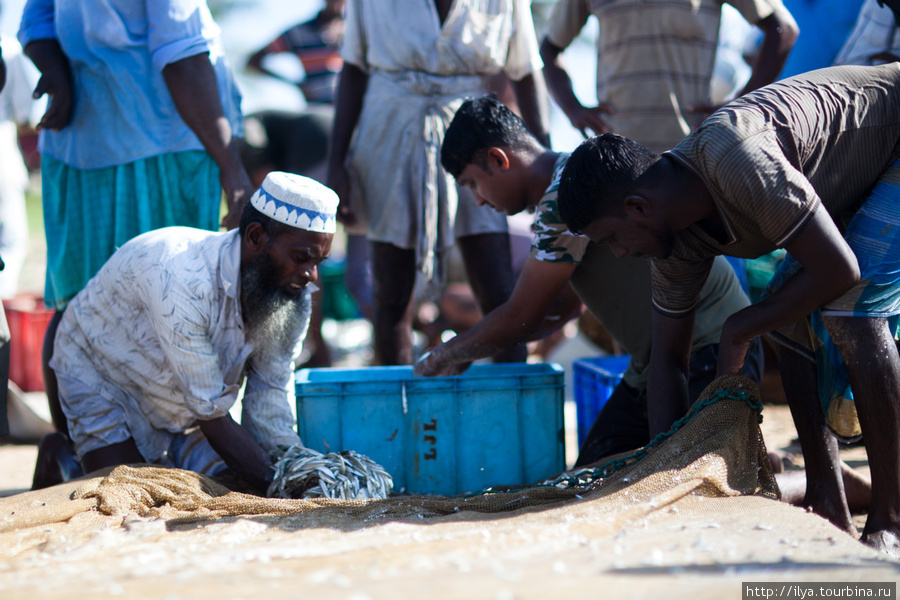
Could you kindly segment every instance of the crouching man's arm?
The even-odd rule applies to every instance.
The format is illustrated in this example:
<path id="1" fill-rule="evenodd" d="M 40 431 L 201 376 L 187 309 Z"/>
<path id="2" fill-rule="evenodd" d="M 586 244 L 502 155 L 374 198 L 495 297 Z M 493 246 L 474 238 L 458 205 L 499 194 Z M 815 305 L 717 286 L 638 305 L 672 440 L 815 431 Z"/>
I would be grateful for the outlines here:
<path id="1" fill-rule="evenodd" d="M 648 387 L 648 415 L 651 438 L 662 432 L 668 431 L 674 422 L 685 414 L 691 403 L 688 390 L 690 358 L 695 317 L 693 313 L 678 318 L 666 316 L 654 309 L 652 317 L 653 332 Z"/>
<path id="2" fill-rule="evenodd" d="M 464 371 L 473 360 L 495 355 L 527 339 L 540 329 L 548 309 L 567 284 L 576 267 L 574 263 L 547 262 L 529 258 L 509 299 L 486 316 L 473 328 L 447 342 L 436 347 L 415 365 L 416 375 L 432 376 L 453 375 Z"/>
<path id="3" fill-rule="evenodd" d="M 264 495 L 273 476 L 273 469 L 271 460 L 268 454 L 245 428 L 233 420 L 230 414 L 207 421 L 200 421 L 200 428 L 212 447 L 226 463 L 232 468 L 249 484 Z"/>
<path id="4" fill-rule="evenodd" d="M 749 340 L 805 317 L 818 308 L 839 297 L 856 284 L 860 277 L 860 268 L 856 257 L 825 209 L 820 205 L 808 221 L 784 248 L 804 267 L 783 284 L 776 292 L 729 317 L 723 328 L 719 354 L 719 374 L 736 372 L 742 365 Z"/>

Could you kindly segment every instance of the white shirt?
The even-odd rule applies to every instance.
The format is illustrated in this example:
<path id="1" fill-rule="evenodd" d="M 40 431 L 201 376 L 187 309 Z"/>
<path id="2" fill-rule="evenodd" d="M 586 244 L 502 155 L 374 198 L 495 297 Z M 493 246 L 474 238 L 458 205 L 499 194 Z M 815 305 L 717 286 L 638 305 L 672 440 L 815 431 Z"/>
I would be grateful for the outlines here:
<path id="1" fill-rule="evenodd" d="M 880 6 L 876 0 L 866 0 L 861 9 L 855 26 L 834 61 L 834 65 L 869 65 L 882 64 L 884 60 L 875 60 L 873 56 L 882 53 L 900 54 L 900 33 L 892 10 L 887 6 Z"/>
<path id="2" fill-rule="evenodd" d="M 389 72 L 413 71 L 442 76 L 494 74 L 502 70 L 513 80 L 518 81 L 542 67 L 528 0 L 454 0 L 444 23 L 440 22 L 434 0 L 392 0 L 377 2 L 354 0 L 347 3 L 346 25 L 341 54 L 343 59 L 368 73 L 377 70 Z"/>
<path id="3" fill-rule="evenodd" d="M 17 125 L 29 123 L 36 124 L 40 117 L 32 94 L 39 78 L 39 73 L 28 58 L 23 54 L 19 45 L 14 39 L 3 38 L 0 43 L 7 76 L 5 85 L 0 92 L 0 165 L 0 186 L 13 186 L 17 189 L 24 190 L 28 183 L 28 175 L 17 140 Z M 40 110 L 45 103 L 41 102 Z"/>
<path id="4" fill-rule="evenodd" d="M 148 460 L 164 451 L 171 433 L 181 432 L 200 421 L 224 417 L 238 398 L 240 386 L 246 376 L 241 423 L 265 450 L 299 442 L 289 402 L 293 402 L 293 356 L 255 362 L 252 345 L 246 341 L 240 303 L 240 238 L 237 231 L 218 233 L 183 227 L 169 227 L 145 233 L 123 245 L 67 307 L 58 329 L 51 368 L 78 380 L 130 414 L 142 413 L 148 425 L 138 432 L 130 417 L 128 424 L 139 448 Z M 298 355 L 305 332 L 298 338 L 293 354 Z M 309 293 L 304 302 L 309 306 Z"/>

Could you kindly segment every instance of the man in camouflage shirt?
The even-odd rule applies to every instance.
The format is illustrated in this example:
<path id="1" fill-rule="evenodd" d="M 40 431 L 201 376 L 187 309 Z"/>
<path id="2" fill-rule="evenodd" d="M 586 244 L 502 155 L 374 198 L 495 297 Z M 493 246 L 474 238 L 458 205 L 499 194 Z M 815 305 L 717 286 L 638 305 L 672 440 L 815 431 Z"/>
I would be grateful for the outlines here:
<path id="1" fill-rule="evenodd" d="M 488 314 L 477 326 L 432 350 L 415 365 L 416 374 L 432 376 L 460 373 L 475 359 L 491 356 L 518 343 L 546 335 L 564 323 L 551 318 L 554 300 L 570 284 L 582 301 L 631 358 L 630 365 L 591 428 L 581 448 L 576 466 L 587 465 L 609 455 L 641 447 L 650 441 L 646 402 L 646 385 L 651 343 L 651 308 L 650 261 L 635 258 L 617 259 L 606 245 L 594 244 L 587 237 L 571 234 L 560 217 L 557 206 L 558 179 L 569 156 L 543 147 L 516 115 L 493 97 L 465 101 L 448 129 L 442 147 L 442 164 L 461 184 L 470 188 L 478 202 L 510 215 L 526 210 L 535 213 L 531 254 L 508 301 Z M 695 398 L 714 377 L 721 326 L 728 316 L 750 304 L 726 258 L 718 257 L 702 293 L 693 338 L 690 387 Z M 758 381 L 762 371 L 762 346 L 757 339 L 744 373 Z"/>

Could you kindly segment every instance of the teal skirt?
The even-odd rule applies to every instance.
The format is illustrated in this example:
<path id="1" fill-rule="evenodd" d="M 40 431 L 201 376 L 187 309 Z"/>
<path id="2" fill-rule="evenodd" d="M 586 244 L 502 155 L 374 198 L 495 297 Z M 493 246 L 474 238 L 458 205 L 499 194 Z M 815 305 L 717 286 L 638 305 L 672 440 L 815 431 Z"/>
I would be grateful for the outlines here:
<path id="1" fill-rule="evenodd" d="M 42 195 L 44 224 L 47 246 L 47 269 L 44 296 L 47 307 L 61 311 L 98 271 L 118 247 L 139 234 L 166 226 L 185 226 L 218 231 L 221 196 L 218 167 L 205 151 L 189 151 L 160 155 L 117 166 L 98 169 L 78 169 L 46 156 L 42 157 Z"/>

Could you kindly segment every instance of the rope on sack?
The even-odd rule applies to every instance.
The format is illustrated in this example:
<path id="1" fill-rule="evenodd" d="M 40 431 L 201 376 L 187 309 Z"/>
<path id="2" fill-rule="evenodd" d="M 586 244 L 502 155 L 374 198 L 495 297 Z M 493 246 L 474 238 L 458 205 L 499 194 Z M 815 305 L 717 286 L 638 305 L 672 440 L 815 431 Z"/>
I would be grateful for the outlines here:
<path id="1" fill-rule="evenodd" d="M 293 498 L 330 498 L 347 500 L 358 499 L 386 499 L 393 487 L 392 477 L 384 468 L 366 456 L 348 450 L 338 453 L 325 454 L 299 444 L 284 449 L 275 464 L 275 474 L 267 492 L 268 497 Z"/>

